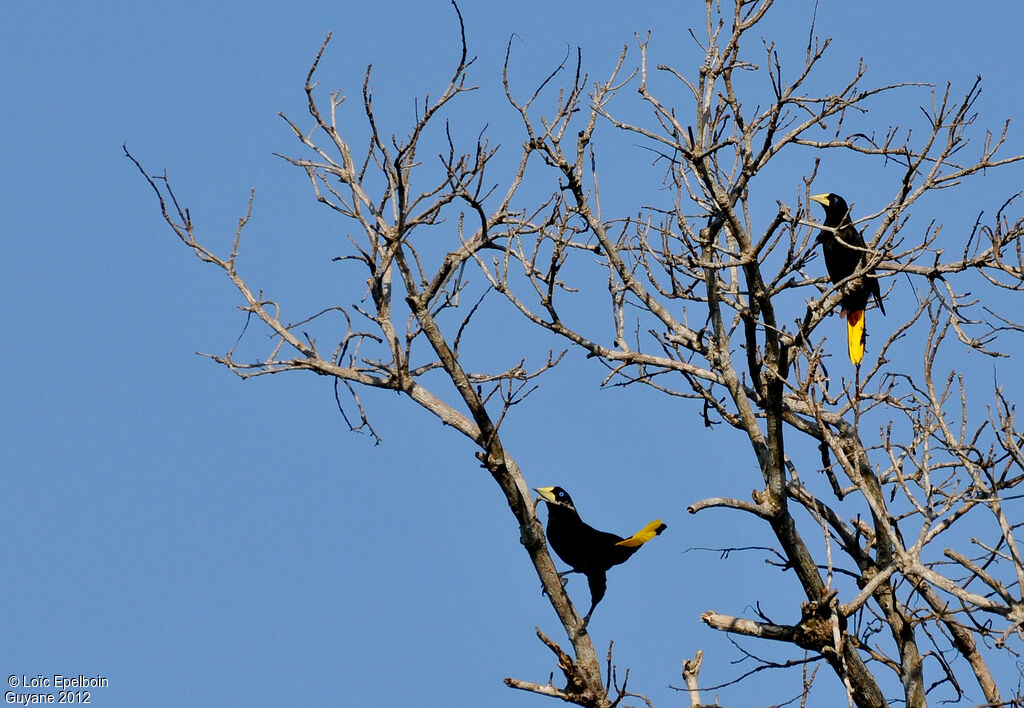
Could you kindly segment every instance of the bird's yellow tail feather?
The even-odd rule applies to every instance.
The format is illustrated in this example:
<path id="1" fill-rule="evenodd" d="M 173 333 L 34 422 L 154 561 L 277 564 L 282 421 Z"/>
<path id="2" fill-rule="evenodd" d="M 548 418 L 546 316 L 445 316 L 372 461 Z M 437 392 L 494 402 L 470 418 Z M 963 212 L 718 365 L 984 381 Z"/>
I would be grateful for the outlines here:
<path id="1" fill-rule="evenodd" d="M 847 312 L 848 351 L 851 362 L 855 365 L 859 365 L 863 357 L 865 349 L 865 310 Z"/>
<path id="2" fill-rule="evenodd" d="M 667 527 L 660 519 L 651 522 L 642 529 L 632 536 L 621 541 L 615 544 L 616 546 L 635 547 L 639 547 L 661 533 Z"/>

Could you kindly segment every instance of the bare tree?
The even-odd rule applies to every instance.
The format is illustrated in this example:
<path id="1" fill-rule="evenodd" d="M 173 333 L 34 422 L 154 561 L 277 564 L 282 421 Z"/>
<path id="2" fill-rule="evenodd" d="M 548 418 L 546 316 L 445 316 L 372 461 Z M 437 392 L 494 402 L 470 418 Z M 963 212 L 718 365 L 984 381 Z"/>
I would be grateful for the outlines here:
<path id="1" fill-rule="evenodd" d="M 305 80 L 311 124 L 284 118 L 306 153 L 286 159 L 305 173 L 316 198 L 356 230 L 345 258 L 363 271 L 348 281 L 347 300 L 293 323 L 235 268 L 246 214 L 226 256 L 199 240 L 189 211 L 180 204 L 166 177 L 143 172 L 159 199 L 164 219 L 197 257 L 220 268 L 243 295 L 244 309 L 272 333 L 276 346 L 261 359 L 240 362 L 233 351 L 211 357 L 243 378 L 302 369 L 333 378 L 340 410 L 352 428 L 376 434 L 358 393 L 363 386 L 400 392 L 476 443 L 477 456 L 503 491 L 526 550 L 572 646 L 572 655 L 538 630 L 539 637 L 556 657 L 564 685 L 508 678 L 507 685 L 585 706 L 613 706 L 630 697 L 651 703 L 610 679 L 552 564 L 526 480 L 499 434 L 505 417 L 562 358 L 558 352 L 523 352 L 523 359 L 473 368 L 459 350 L 465 333 L 502 297 L 530 322 L 608 365 L 604 384 L 644 385 L 694 402 L 708 427 L 723 422 L 746 437 L 760 471 L 751 500 L 719 497 L 687 502 L 691 514 L 718 507 L 753 515 L 773 532 L 782 568 L 800 581 L 799 623 L 733 617 L 711 609 L 700 618 L 715 630 L 791 644 L 808 691 L 821 662 L 843 683 L 851 706 L 886 706 L 885 686 L 900 686 L 908 707 L 981 694 L 987 706 L 1021 703 L 992 675 L 992 657 L 1020 650 L 1024 561 L 1015 537 L 1024 461 L 1013 405 L 996 383 L 984 411 L 967 395 L 967 382 L 946 353 L 972 352 L 1001 360 L 1000 335 L 1022 331 L 1012 312 L 1023 287 L 1022 223 L 1013 194 L 1002 198 L 949 248 L 940 237 L 942 225 L 904 229 L 922 196 L 1024 158 L 1000 155 L 1008 126 L 972 145 L 979 82 L 961 96 L 912 84 L 865 87 L 863 65 L 821 96 L 807 90 L 830 43 L 811 39 L 801 66 L 786 71 L 774 47 L 754 31 L 774 3 L 770 0 L 736 0 L 730 10 L 707 0 L 705 27 L 691 33 L 705 60 L 691 71 L 658 65 L 651 73 L 646 37 L 623 51 L 608 79 L 590 82 L 577 52 L 534 89 L 523 91 L 510 80 L 511 44 L 505 57 L 504 90 L 526 136 L 510 170 L 495 176 L 497 150 L 482 133 L 466 149 L 442 119 L 471 87 L 465 30 L 452 79 L 437 97 L 427 99 L 405 138 L 388 137 L 378 127 L 367 69 L 361 103 L 370 139 L 354 148 L 343 95 L 320 93 L 314 78 L 328 35 Z M 753 179 L 782 158 L 811 151 L 822 159 L 849 152 L 889 166 L 890 199 L 855 210 L 867 244 L 864 269 L 836 286 L 828 282 L 814 248 L 819 223 L 807 207 L 818 163 L 805 175 L 802 192 L 770 214 L 757 207 Z M 874 268 L 885 294 L 900 289 L 916 305 L 878 327 L 863 366 L 848 369 L 841 337 L 826 338 L 823 325 L 861 274 Z M 653 151 L 665 190 L 623 215 L 602 207 L 597 171 L 598 135 L 623 135 Z M 870 102 L 880 94 L 931 92 L 922 125 L 900 127 L 877 121 Z M 690 705 L 700 703 L 700 654 L 683 665 Z M 576 315 L 580 298 L 609 307 L 604 329 Z M 547 184 L 543 200 L 524 196 L 526 182 Z M 801 316 L 787 322 L 782 304 L 800 301 Z M 425 156 L 429 140 L 448 146 L 439 156 Z M 624 112 L 615 108 L 616 98 L 639 94 Z M 997 298 L 967 295 L 967 288 L 1006 295 Z"/>

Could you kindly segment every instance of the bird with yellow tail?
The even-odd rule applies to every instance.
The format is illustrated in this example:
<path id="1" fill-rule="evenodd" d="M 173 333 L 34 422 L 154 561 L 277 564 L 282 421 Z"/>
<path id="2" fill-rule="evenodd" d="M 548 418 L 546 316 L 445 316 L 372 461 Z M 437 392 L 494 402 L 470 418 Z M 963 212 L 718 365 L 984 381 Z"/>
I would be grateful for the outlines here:
<path id="1" fill-rule="evenodd" d="M 548 521 L 546 531 L 548 543 L 561 560 L 572 568 L 559 576 L 574 572 L 586 575 L 591 595 L 591 606 L 583 621 L 585 627 L 594 609 L 606 592 L 606 573 L 612 566 L 623 563 L 643 545 L 668 527 L 659 519 L 651 522 L 638 532 L 627 538 L 595 529 L 582 521 L 569 494 L 559 486 L 535 488 L 548 507 Z"/>
<path id="2" fill-rule="evenodd" d="M 826 268 L 832 283 L 838 285 L 859 271 L 862 275 L 853 286 L 847 288 L 841 298 L 842 316 L 846 319 L 849 358 L 854 365 L 859 366 L 864 354 L 866 341 L 865 310 L 872 295 L 881 313 L 885 314 L 878 281 L 873 267 L 865 270 L 865 266 L 869 253 L 863 238 L 852 222 L 849 206 L 841 196 L 833 193 L 811 195 L 810 199 L 824 206 L 825 216 L 823 227 L 815 240 L 822 245 Z"/>

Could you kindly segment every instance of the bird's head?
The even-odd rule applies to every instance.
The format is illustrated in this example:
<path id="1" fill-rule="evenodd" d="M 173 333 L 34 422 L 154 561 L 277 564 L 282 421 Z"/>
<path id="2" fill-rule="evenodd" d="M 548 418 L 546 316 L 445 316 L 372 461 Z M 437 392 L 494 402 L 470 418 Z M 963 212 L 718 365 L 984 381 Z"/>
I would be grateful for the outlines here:
<path id="1" fill-rule="evenodd" d="M 811 196 L 810 199 L 822 205 L 825 211 L 826 219 L 826 224 L 834 225 L 839 223 L 849 212 L 849 208 L 845 200 L 840 196 L 834 193 L 826 193 Z"/>
<path id="2" fill-rule="evenodd" d="M 560 506 L 575 510 L 573 502 L 568 493 L 563 488 L 556 486 L 551 487 L 543 487 L 533 489 L 541 496 L 539 497 L 551 505 Z"/>

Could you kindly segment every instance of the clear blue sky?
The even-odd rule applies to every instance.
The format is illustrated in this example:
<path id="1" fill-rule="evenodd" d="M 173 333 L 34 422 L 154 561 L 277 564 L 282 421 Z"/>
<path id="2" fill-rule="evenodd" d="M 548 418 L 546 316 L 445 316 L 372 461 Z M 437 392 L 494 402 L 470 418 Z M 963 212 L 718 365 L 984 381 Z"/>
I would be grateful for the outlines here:
<path id="1" fill-rule="evenodd" d="M 93 693 L 94 706 L 291 705 L 541 706 L 551 702 L 503 687 L 505 675 L 543 682 L 556 665 L 534 635 L 535 625 L 563 640 L 497 488 L 462 439 L 395 395 L 365 396 L 383 445 L 347 432 L 326 379 L 295 374 L 244 382 L 193 352 L 224 352 L 240 332 L 239 299 L 221 274 L 186 253 L 160 220 L 151 192 L 120 151 L 123 142 L 154 172 L 166 168 L 205 236 L 226 246 L 252 187 L 257 200 L 240 267 L 272 297 L 310 307 L 331 290 L 344 229 L 311 200 L 304 177 L 271 154 L 300 152 L 277 111 L 305 121 L 302 81 L 325 33 L 335 33 L 318 78 L 357 99 L 365 64 L 374 63 L 377 104 L 389 130 L 403 130 L 424 92 L 438 93 L 456 56 L 457 24 L 447 1 L 311 2 L 299 3 L 14 2 L 0 24 L 2 298 L 7 333 L 0 393 L 3 496 L 0 540 L 3 675 L 104 675 L 110 685 Z M 603 368 L 572 354 L 573 364 L 551 379 L 508 422 L 505 440 L 533 485 L 564 484 L 593 525 L 625 534 L 660 515 L 669 529 L 610 577 L 609 590 L 590 627 L 600 654 L 613 639 L 618 670 L 631 669 L 630 686 L 663 706 L 681 704 L 679 662 L 706 648 L 704 682 L 720 683 L 744 670 L 734 647 L 698 621 L 705 609 L 746 616 L 757 599 L 785 622 L 798 619 L 772 588 L 792 595 L 794 580 L 755 561 L 682 550 L 692 546 L 749 545 L 766 530 L 733 513 L 688 517 L 686 504 L 709 494 L 747 497 L 760 480 L 748 449 L 730 433 L 705 434 L 694 407 L 640 389 L 597 391 Z M 817 31 L 836 40 L 828 66 L 845 78 L 863 55 L 871 82 L 926 81 L 966 90 L 977 73 L 985 79 L 978 124 L 998 129 L 1004 118 L 1020 116 L 1020 3 L 872 3 L 821 3 Z M 634 32 L 653 30 L 652 57 L 693 75 L 695 54 L 685 28 L 704 22 L 700 3 L 531 2 L 463 4 L 475 82 L 482 88 L 464 125 L 491 124 L 491 139 L 513 148 L 523 140 L 500 96 L 500 66 L 510 34 L 523 89 L 558 63 L 568 47 L 582 46 L 587 69 L 602 77 Z M 960 228 L 1022 183 L 1020 167 L 980 180 L 926 215 Z M 824 163 L 820 185 L 846 193 L 889 194 L 894 173 Z M 782 702 L 799 693 L 798 674 L 765 677 L 720 694 L 730 706 Z M 785 2 L 765 27 L 785 51 L 801 53 L 806 40 L 809 4 Z M 1023 126 L 1016 125 L 1008 152 L 1024 152 Z M 898 109 L 901 120 L 914 115 L 923 92 Z M 586 606 L 586 584 L 574 578 L 569 592 Z M 766 655 L 797 658 L 749 641 L 744 646 Z M 793 201 L 797 184 L 763 198 Z M 881 127 L 890 122 L 884 103 L 873 117 Z"/>

